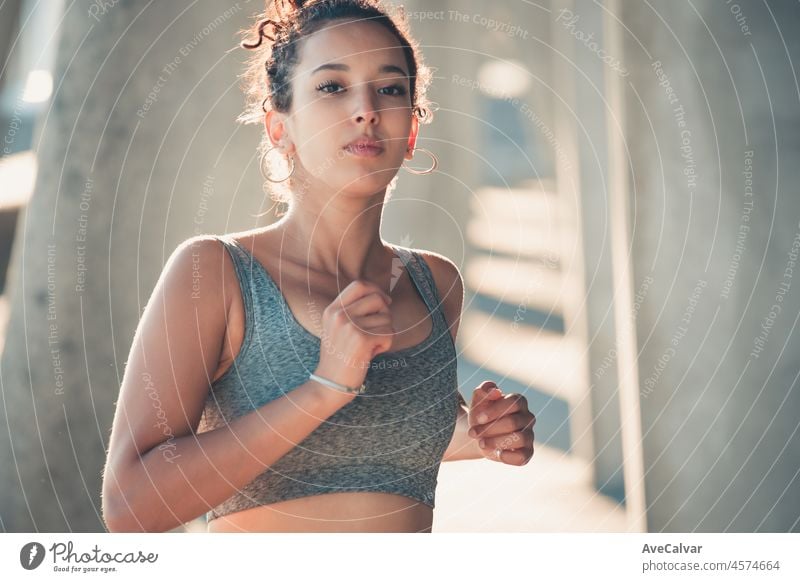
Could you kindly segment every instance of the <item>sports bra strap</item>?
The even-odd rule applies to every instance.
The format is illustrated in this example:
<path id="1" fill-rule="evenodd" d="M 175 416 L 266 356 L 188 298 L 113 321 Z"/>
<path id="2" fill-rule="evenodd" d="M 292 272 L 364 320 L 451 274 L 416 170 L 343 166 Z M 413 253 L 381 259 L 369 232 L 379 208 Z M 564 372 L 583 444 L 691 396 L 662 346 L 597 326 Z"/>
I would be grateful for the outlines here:
<path id="1" fill-rule="evenodd" d="M 447 328 L 447 323 L 444 317 L 442 307 L 442 303 L 436 288 L 432 273 L 424 258 L 418 252 L 408 249 L 393 246 L 393 248 L 405 267 L 409 268 L 409 275 L 422 296 L 429 310 L 433 316 L 444 328 Z"/>

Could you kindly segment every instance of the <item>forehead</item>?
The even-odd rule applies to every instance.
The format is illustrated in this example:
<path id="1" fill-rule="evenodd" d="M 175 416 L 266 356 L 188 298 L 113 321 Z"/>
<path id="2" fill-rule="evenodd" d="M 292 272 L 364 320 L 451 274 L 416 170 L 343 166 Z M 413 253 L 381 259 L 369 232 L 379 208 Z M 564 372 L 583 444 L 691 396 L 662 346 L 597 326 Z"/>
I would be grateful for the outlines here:
<path id="1" fill-rule="evenodd" d="M 403 50 L 397 38 L 381 24 L 367 20 L 358 20 L 336 19 L 325 24 L 322 28 L 305 38 L 300 49 L 301 65 L 299 73 L 307 75 L 322 63 L 345 63 L 354 68 L 358 66 L 377 66 L 394 63 L 408 73 L 408 68 Z"/>

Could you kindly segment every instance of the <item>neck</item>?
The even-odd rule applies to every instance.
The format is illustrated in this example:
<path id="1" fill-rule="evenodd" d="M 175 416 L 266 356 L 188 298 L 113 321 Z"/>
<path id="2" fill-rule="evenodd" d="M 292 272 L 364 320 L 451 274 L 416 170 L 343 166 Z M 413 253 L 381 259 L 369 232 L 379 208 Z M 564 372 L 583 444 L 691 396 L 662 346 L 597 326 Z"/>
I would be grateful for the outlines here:
<path id="1" fill-rule="evenodd" d="M 380 272 L 385 262 L 386 248 L 380 235 L 385 189 L 370 196 L 346 194 L 341 192 L 322 201 L 320 196 L 304 196 L 291 205 L 289 212 L 274 226 L 281 233 L 281 254 L 303 262 L 311 269 L 331 274 L 342 280 L 367 279 L 369 273 Z"/>

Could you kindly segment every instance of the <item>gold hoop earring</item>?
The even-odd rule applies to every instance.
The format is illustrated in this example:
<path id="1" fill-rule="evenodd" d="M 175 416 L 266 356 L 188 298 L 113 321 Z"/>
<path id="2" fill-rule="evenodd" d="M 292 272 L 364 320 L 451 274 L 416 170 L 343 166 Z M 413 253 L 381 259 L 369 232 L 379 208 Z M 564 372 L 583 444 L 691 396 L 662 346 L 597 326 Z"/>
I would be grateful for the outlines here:
<path id="1" fill-rule="evenodd" d="M 428 169 L 424 170 L 416 170 L 408 167 L 403 164 L 402 167 L 412 174 L 420 175 L 429 174 L 433 172 L 438 166 L 438 160 L 437 156 L 428 150 L 423 148 L 415 148 L 414 152 L 418 151 L 422 151 L 430 156 L 433 162 L 432 166 Z"/>
<path id="2" fill-rule="evenodd" d="M 269 181 L 273 183 L 278 183 L 283 182 L 287 180 L 291 177 L 295 170 L 295 165 L 294 158 L 290 156 L 289 159 L 291 166 L 291 170 L 289 174 L 284 178 L 279 180 L 274 180 L 270 178 L 264 170 L 264 161 L 269 153 L 277 147 L 273 146 L 266 151 L 261 158 L 259 166 L 261 173 L 265 180 Z"/>

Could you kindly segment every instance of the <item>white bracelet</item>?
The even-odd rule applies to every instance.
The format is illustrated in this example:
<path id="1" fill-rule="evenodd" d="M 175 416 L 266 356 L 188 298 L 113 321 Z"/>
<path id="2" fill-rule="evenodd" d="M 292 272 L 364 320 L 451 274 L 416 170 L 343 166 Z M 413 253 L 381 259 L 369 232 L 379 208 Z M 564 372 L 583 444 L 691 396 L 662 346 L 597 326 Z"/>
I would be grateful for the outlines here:
<path id="1" fill-rule="evenodd" d="M 362 383 L 360 387 L 354 388 L 348 387 L 317 375 L 311 372 L 309 379 L 321 383 L 338 390 L 343 392 L 359 394 L 363 393 L 365 391 L 366 387 L 365 383 Z"/>

